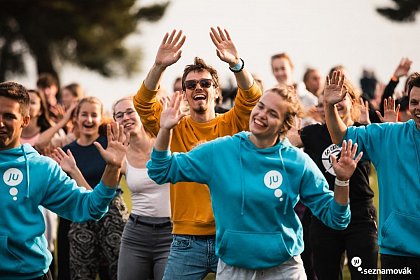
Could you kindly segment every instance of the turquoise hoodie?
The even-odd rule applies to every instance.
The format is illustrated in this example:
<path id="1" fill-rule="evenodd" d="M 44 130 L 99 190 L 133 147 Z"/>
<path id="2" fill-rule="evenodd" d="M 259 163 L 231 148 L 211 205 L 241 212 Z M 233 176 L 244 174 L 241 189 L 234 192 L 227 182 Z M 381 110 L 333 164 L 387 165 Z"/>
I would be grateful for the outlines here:
<path id="1" fill-rule="evenodd" d="M 364 157 L 371 160 L 377 170 L 379 193 L 379 216 L 378 241 L 380 248 L 380 253 L 401 256 L 420 257 L 420 140 L 420 132 L 413 119 L 406 122 L 373 124 L 363 127 L 349 127 L 345 139 L 351 139 L 358 143 L 359 151 L 364 151 Z"/>
<path id="2" fill-rule="evenodd" d="M 107 187 L 101 183 L 92 191 L 88 191 L 84 188 L 79 188 L 73 180 L 51 159 L 40 155 L 30 145 L 26 144 L 12 149 L 0 151 L 0 194 L 1 200 L 0 223 L 0 279 L 30 279 L 42 276 L 47 272 L 52 259 L 51 255 L 47 248 L 47 242 L 44 236 L 45 226 L 42 209 L 44 207 L 67 219 L 80 222 L 92 219 L 99 219 L 108 211 L 108 206 L 115 194 L 115 190 Z"/>
<path id="3" fill-rule="evenodd" d="M 232 136 L 224 137 L 205 143 L 186 153 L 173 153 L 153 150 L 151 158 L 147 165 L 149 176 L 159 184 L 168 182 L 193 181 L 209 185 L 216 225 L 216 254 L 228 265 L 250 269 L 263 269 L 277 266 L 302 252 L 304 247 L 301 223 L 293 208 L 299 200 L 311 209 L 315 216 L 334 229 L 345 229 L 350 220 L 350 210 L 348 205 L 342 206 L 336 203 L 324 177 L 310 157 L 295 147 L 286 139 L 272 147 L 264 149 L 257 148 L 248 138 L 250 132 L 242 132 Z"/>

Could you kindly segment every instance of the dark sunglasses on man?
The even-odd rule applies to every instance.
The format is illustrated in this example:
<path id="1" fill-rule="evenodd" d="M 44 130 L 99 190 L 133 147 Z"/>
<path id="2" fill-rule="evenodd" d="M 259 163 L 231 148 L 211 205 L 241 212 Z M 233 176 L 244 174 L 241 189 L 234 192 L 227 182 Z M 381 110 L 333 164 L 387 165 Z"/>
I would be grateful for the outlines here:
<path id="1" fill-rule="evenodd" d="M 196 87 L 198 83 L 199 83 L 202 88 L 209 88 L 212 86 L 213 82 L 213 80 L 211 79 L 201 79 L 199 80 L 189 80 L 185 81 L 185 88 L 190 90 L 194 90 Z"/>

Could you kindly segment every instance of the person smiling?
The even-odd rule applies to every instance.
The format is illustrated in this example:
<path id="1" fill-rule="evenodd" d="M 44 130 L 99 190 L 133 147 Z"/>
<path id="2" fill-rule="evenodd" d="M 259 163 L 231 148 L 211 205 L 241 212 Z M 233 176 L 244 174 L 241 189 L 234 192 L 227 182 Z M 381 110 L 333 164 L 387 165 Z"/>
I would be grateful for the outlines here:
<path id="1" fill-rule="evenodd" d="M 105 150 L 97 141 L 94 145 L 105 162 L 105 167 L 102 175 L 93 191 L 88 191 L 84 188 L 79 188 L 74 180 L 67 176 L 57 163 L 48 157 L 42 156 L 28 144 L 21 144 L 20 139 L 23 128 L 30 123 L 29 106 L 30 99 L 26 88 L 16 82 L 2 82 L 0 86 L 0 159 L 0 195 L 2 202 L 2 210 L 0 214 L 0 279 L 10 280 L 17 279 L 28 279 L 51 280 L 52 276 L 48 268 L 53 258 L 47 247 L 47 242 L 44 235 L 45 225 L 43 214 L 43 207 L 52 211 L 67 219 L 79 222 L 90 220 L 99 219 L 107 212 L 109 204 L 115 195 L 121 168 L 126 148 L 123 144 L 123 130 L 118 124 L 108 125 L 107 130 L 108 145 Z"/>
<path id="2" fill-rule="evenodd" d="M 159 184 L 167 182 L 175 183 L 193 181 L 208 185 L 216 223 L 216 255 L 220 258 L 217 270 L 217 279 L 307 279 L 300 256 L 303 246 L 302 226 L 294 208 L 299 200 L 309 207 L 313 214 L 327 225 L 336 229 L 343 229 L 348 225 L 350 218 L 348 181 L 362 155 L 355 157 L 357 145 L 344 142 L 340 160 L 332 159 L 334 169 L 337 175 L 334 193 L 328 189 L 328 183 L 314 162 L 301 150 L 292 146 L 285 136 L 301 109 L 294 90 L 289 87 L 268 89 L 251 112 L 249 124 L 250 132 L 240 132 L 232 136 L 225 136 L 203 144 L 186 153 L 172 153 L 168 150 L 172 130 L 183 117 L 179 112 L 180 95 L 174 95 L 169 105 L 161 114 L 160 129 L 151 156 L 151 160 L 147 164 L 149 176 Z M 217 160 L 221 154 L 224 158 L 223 165 Z"/>
<path id="3" fill-rule="evenodd" d="M 170 217 L 169 183 L 164 186 L 159 186 L 147 176 L 146 162 L 150 159 L 150 153 L 156 138 L 146 132 L 134 107 L 132 96 L 119 98 L 112 107 L 114 120 L 124 127 L 124 131 L 129 135 L 129 144 L 122 170 L 131 194 L 132 209 L 127 223 L 124 229 L 121 241 L 118 263 L 118 279 L 125 280 L 148 280 L 152 274 L 154 280 L 162 280 L 172 239 Z"/>
<path id="4" fill-rule="evenodd" d="M 410 279 L 418 279 L 420 272 L 420 239 L 419 235 L 420 229 L 419 200 L 420 196 L 420 73 L 417 72 L 409 76 L 407 92 L 409 97 L 409 110 L 413 119 L 404 122 L 372 124 L 365 127 L 347 126 L 340 117 L 336 104 L 340 103 L 346 96 L 346 91 L 343 85 L 346 77 L 339 71 L 335 71 L 327 80 L 326 90 L 324 92 L 324 99 L 326 119 L 328 130 L 334 143 L 338 144 L 344 139 L 350 139 L 358 142 L 360 150 L 364 152 L 366 159 L 370 159 L 376 168 L 378 177 L 379 201 L 379 211 L 378 240 L 381 264 L 381 269 L 403 269 L 408 267 L 413 271 Z M 382 275 L 382 279 L 406 279 L 401 274 L 397 277 L 393 275 Z"/>
<path id="5" fill-rule="evenodd" d="M 229 66 L 237 81 L 238 89 L 234 107 L 228 112 L 219 115 L 215 113 L 215 99 L 221 92 L 217 72 L 214 68 L 206 64 L 202 58 L 195 58 L 194 64 L 186 66 L 182 77 L 183 96 L 189 105 L 189 114 L 174 129 L 174 138 L 171 144 L 172 151 L 185 152 L 191 150 L 199 144 L 226 135 L 232 135 L 240 131 L 248 129 L 249 114 L 261 96 L 261 90 L 245 67 L 244 61 L 240 56 L 227 30 L 223 30 L 219 27 L 210 29 L 210 38 L 215 46 L 218 57 Z M 170 189 L 171 209 L 171 217 L 173 224 L 173 240 L 164 275 L 164 279 L 178 279 L 189 280 L 202 279 L 210 272 L 216 271 L 218 261 L 214 251 L 215 225 L 208 188 L 201 184 L 193 182 L 187 183 L 182 182 L 177 184 L 172 184 Z M 156 97 L 159 87 L 159 83 L 166 68 L 178 61 L 181 56 L 181 50 L 186 38 L 181 31 L 174 30 L 170 33 L 165 34 L 156 56 L 155 62 L 134 99 L 134 104 L 143 124 L 145 129 L 154 135 L 158 134 L 162 106 Z"/>
<path id="6" fill-rule="evenodd" d="M 117 279 L 119 249 L 122 233 L 126 222 L 128 218 L 128 212 L 121 194 L 121 190 L 117 190 L 117 193 L 109 206 L 109 210 L 103 218 L 99 221 L 90 221 L 82 223 L 72 223 L 68 226 L 66 220 L 60 220 L 60 224 L 59 231 L 60 241 L 58 249 L 59 255 L 59 268 L 66 264 L 66 257 L 69 257 L 69 273 L 72 279 L 94 280 L 98 271 L 102 279 L 106 275 L 108 279 Z M 104 124 L 103 107 L 102 103 L 98 98 L 90 96 L 81 99 L 76 108 L 75 117 L 75 123 L 77 127 L 79 135 L 77 139 L 68 145 L 63 147 L 63 151 L 72 155 L 85 181 L 78 182 L 80 184 L 87 184 L 86 188 L 95 186 L 100 179 L 100 175 L 105 167 L 105 163 L 95 148 L 94 142 L 98 142 L 106 148 L 108 139 L 104 136 L 101 130 Z M 68 236 L 69 251 L 66 251 L 66 240 Z M 77 182 L 77 178 L 72 172 L 68 172 Z M 65 232 L 68 227 L 68 234 Z"/>

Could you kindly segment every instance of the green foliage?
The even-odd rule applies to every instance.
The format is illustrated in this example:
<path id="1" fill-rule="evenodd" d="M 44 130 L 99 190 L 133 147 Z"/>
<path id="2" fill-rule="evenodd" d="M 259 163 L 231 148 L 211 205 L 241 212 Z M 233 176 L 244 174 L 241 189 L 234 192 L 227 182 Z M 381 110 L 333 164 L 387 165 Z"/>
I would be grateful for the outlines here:
<path id="1" fill-rule="evenodd" d="M 169 2 L 140 8 L 138 0 L 2 0 L 0 12 L 0 81 L 5 79 L 7 74 L 16 73 L 20 74 L 25 73 L 24 55 L 29 54 L 33 56 L 36 62 L 38 73 L 49 72 L 56 74 L 56 66 L 68 62 L 97 72 L 105 76 L 128 75 L 138 70 L 141 53 L 139 49 L 130 50 L 124 47 L 124 41 L 127 36 L 137 31 L 139 22 L 146 21 L 157 21 L 163 16 Z"/>
<path id="2" fill-rule="evenodd" d="M 414 22 L 415 20 L 416 13 L 420 11 L 420 0 L 392 0 L 396 3 L 393 8 L 389 7 L 384 7 L 376 9 L 378 13 L 393 21 L 402 22 Z"/>

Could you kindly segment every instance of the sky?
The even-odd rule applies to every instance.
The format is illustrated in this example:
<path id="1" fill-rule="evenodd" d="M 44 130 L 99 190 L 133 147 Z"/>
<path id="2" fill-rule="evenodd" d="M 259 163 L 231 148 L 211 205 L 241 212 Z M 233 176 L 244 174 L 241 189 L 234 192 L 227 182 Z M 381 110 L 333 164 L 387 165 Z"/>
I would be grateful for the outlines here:
<path id="1" fill-rule="evenodd" d="M 209 35 L 211 26 L 219 26 L 228 30 L 248 70 L 261 76 L 266 88 L 275 85 L 275 80 L 271 72 L 270 58 L 273 54 L 287 52 L 295 65 L 294 74 L 295 81 L 301 81 L 306 66 L 317 68 L 324 76 L 333 65 L 342 64 L 347 68 L 352 81 L 358 84 L 363 68 L 373 69 L 379 81 L 388 82 L 402 57 L 409 57 L 413 62 L 411 70 L 420 72 L 420 14 L 415 23 L 394 23 L 379 15 L 374 8 L 392 5 L 391 0 L 281 0 L 172 0 L 163 18 L 156 23 L 140 23 L 138 32 L 128 37 L 125 43 L 128 47 L 141 48 L 143 53 L 141 64 L 142 71 L 134 74 L 130 77 L 107 79 L 95 73 L 68 65 L 64 65 L 59 69 L 62 85 L 74 82 L 80 83 L 87 94 L 99 97 L 104 103 L 106 110 L 110 109 L 113 102 L 120 97 L 135 94 L 153 64 L 157 50 L 165 33 L 174 29 L 181 30 L 187 37 L 180 60 L 165 71 L 161 87 L 171 89 L 174 79 L 182 74 L 184 66 L 193 63 L 194 56 L 199 56 L 218 70 L 222 85 L 227 83 L 234 78 L 227 65 L 216 56 L 216 51 Z M 36 82 L 35 63 L 28 58 L 29 75 L 13 78 L 29 88 L 34 87 Z M 140 5 L 153 3 L 161 0 L 139 0 Z"/>

